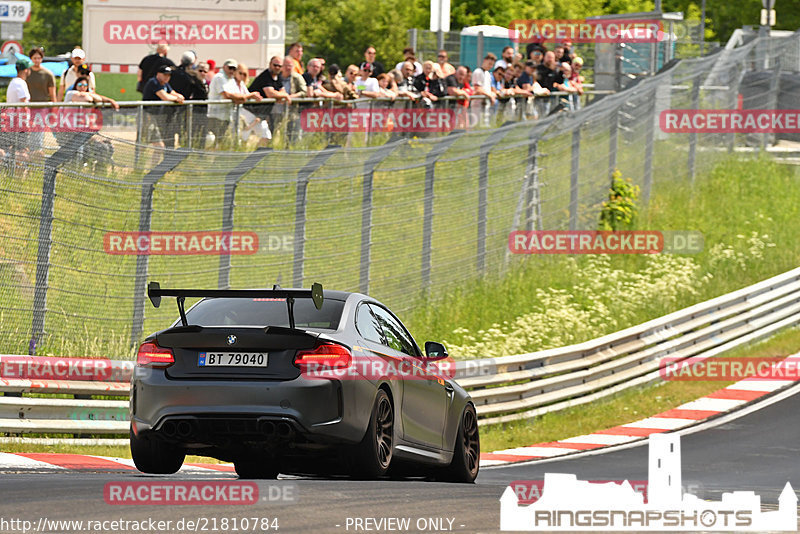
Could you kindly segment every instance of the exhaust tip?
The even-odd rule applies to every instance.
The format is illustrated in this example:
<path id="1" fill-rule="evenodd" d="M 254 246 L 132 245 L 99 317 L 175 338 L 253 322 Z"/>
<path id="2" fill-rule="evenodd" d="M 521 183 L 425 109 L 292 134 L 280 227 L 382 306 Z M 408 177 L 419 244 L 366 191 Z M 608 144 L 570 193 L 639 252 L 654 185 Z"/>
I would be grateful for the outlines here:
<path id="1" fill-rule="evenodd" d="M 277 424 L 277 433 L 279 437 L 283 438 L 287 438 L 291 437 L 294 433 L 294 431 L 290 424 L 286 422 L 281 422 Z"/>
<path id="2" fill-rule="evenodd" d="M 192 434 L 193 430 L 192 424 L 188 421 L 182 420 L 177 423 L 176 428 L 176 433 L 178 437 L 183 438 L 187 438 Z"/>
<path id="3" fill-rule="evenodd" d="M 177 431 L 176 427 L 176 423 L 170 420 L 163 423 L 161 430 L 166 436 L 170 437 L 174 437 Z"/>
<path id="4" fill-rule="evenodd" d="M 260 432 L 265 435 L 270 436 L 274 435 L 276 431 L 276 425 L 271 421 L 262 421 L 259 426 Z"/>

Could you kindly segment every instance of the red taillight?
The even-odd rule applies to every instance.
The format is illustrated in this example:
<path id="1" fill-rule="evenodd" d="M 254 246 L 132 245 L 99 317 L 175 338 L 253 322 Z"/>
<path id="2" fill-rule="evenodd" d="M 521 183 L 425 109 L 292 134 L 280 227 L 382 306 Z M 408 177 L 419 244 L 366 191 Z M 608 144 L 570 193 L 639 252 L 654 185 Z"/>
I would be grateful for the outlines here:
<path id="1" fill-rule="evenodd" d="M 349 367 L 352 362 L 352 356 L 350 351 L 346 347 L 335 344 L 322 344 L 312 350 L 306 350 L 298 351 L 294 360 L 294 364 L 304 370 L 335 369 L 339 369 Z"/>
<path id="2" fill-rule="evenodd" d="M 137 365 L 147 367 L 168 367 L 174 363 L 174 356 L 171 349 L 158 346 L 154 341 L 143 343 L 140 347 L 137 356 Z"/>

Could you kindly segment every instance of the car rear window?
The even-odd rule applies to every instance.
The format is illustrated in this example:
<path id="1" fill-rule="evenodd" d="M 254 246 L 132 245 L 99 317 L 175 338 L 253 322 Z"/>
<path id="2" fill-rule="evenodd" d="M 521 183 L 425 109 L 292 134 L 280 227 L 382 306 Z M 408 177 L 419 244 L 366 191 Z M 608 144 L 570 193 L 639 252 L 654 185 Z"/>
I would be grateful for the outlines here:
<path id="1" fill-rule="evenodd" d="M 263 298 L 212 298 L 203 300 L 186 313 L 188 323 L 201 326 L 227 326 L 231 325 L 244 326 L 289 326 L 287 305 L 285 299 Z M 344 304 L 342 300 L 325 299 L 322 308 L 318 311 L 310 299 L 296 299 L 294 303 L 294 315 L 296 327 L 333 330 L 338 328 Z"/>

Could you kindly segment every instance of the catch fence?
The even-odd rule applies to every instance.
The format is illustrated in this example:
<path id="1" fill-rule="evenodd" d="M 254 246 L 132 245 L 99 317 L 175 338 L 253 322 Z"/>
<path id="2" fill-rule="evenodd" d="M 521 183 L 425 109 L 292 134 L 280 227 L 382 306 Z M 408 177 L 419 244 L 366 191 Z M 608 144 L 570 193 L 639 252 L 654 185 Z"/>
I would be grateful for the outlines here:
<path id="1" fill-rule="evenodd" d="M 65 132 L 27 137 L 23 146 L 17 132 L 0 131 L 3 167 L 0 182 L 0 352 L 124 357 L 147 334 L 175 319 L 172 307 L 145 307 L 145 283 L 151 279 L 171 287 L 306 287 L 318 281 L 328 288 L 370 293 L 403 315 L 422 300 L 441 298 L 456 285 L 504 270 L 518 260 L 508 250 L 508 233 L 520 229 L 594 229 L 615 168 L 642 188 L 643 203 L 661 183 L 683 181 L 690 187 L 695 175 L 737 145 L 770 143 L 769 134 L 666 133 L 659 128 L 659 114 L 666 109 L 796 108 L 798 33 L 778 44 L 759 39 L 712 56 L 678 61 L 662 72 L 580 110 L 506 122 L 495 128 L 457 129 L 439 134 L 374 137 L 366 147 L 347 138 L 326 137 L 316 146 L 227 151 L 159 147 L 108 133 Z M 232 231 L 258 245 L 232 253 L 224 246 L 211 250 L 156 250 L 150 238 L 185 237 L 228 236 Z"/>

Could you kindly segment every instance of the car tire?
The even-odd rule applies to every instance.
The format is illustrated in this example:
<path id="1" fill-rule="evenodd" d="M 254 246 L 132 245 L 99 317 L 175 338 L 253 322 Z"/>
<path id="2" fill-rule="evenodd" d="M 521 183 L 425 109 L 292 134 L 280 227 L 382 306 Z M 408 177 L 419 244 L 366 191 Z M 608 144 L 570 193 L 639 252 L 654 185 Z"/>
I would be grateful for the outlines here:
<path id="1" fill-rule="evenodd" d="M 383 389 L 379 389 L 376 396 L 366 434 L 356 448 L 354 462 L 354 475 L 359 478 L 374 479 L 386 475 L 391 465 L 394 448 L 394 411 L 388 395 Z"/>
<path id="2" fill-rule="evenodd" d="M 143 438 L 135 435 L 132 429 L 130 431 L 130 448 L 133 461 L 138 470 L 144 473 L 153 474 L 172 474 L 178 471 L 182 467 L 185 457 L 185 452 L 178 448 L 158 440 Z"/>
<path id="3" fill-rule="evenodd" d="M 274 479 L 278 477 L 279 472 L 276 466 L 270 461 L 262 460 L 251 458 L 234 460 L 235 470 L 240 479 Z"/>
<path id="4" fill-rule="evenodd" d="M 472 404 L 467 404 L 460 418 L 453 457 L 450 463 L 445 470 L 442 480 L 463 483 L 473 483 L 478 474 L 480 451 L 480 443 L 476 411 Z"/>

